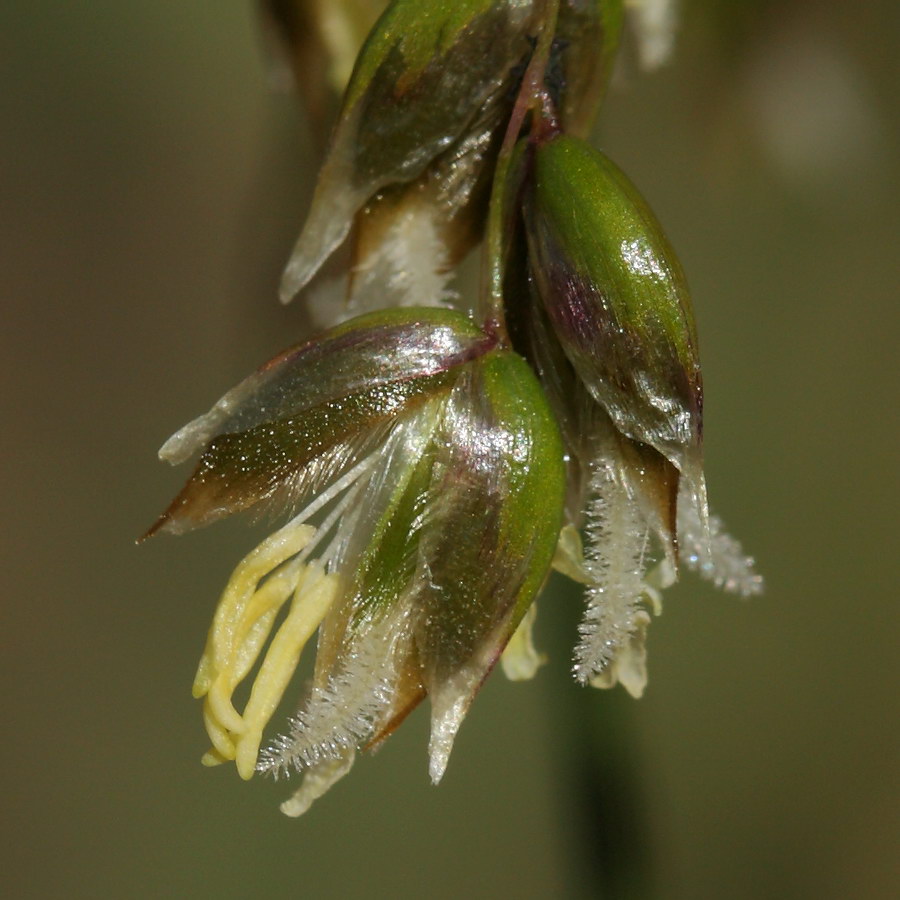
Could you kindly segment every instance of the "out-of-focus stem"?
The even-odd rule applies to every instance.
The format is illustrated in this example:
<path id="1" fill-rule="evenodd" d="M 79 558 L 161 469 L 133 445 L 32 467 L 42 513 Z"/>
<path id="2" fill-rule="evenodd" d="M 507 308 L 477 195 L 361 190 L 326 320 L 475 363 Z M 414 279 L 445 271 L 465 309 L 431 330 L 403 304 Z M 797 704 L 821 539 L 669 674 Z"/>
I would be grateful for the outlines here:
<path id="1" fill-rule="evenodd" d="M 563 666 L 547 666 L 544 689 L 549 699 L 550 733 L 557 736 L 553 742 L 560 815 L 566 824 L 566 844 L 570 857 L 568 895 L 637 900 L 659 896 L 655 879 L 656 848 L 651 828 L 637 724 L 638 705 L 620 686 L 608 692 L 590 688 L 575 688 Z M 559 579 L 549 589 L 547 599 L 554 601 L 560 614 L 548 618 L 547 649 L 552 659 L 560 659 L 570 653 L 571 636 L 578 623 L 577 608 L 581 597 L 574 583 Z"/>

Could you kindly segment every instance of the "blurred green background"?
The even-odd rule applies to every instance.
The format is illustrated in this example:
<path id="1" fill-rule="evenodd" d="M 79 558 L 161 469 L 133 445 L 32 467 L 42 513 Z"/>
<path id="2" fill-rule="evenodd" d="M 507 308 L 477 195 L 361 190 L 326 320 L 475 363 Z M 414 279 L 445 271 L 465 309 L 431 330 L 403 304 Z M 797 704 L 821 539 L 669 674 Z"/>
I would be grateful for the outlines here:
<path id="1" fill-rule="evenodd" d="M 625 60 L 597 139 L 641 186 L 677 246 L 694 288 L 707 389 L 706 445 L 712 504 L 760 562 L 768 593 L 746 604 L 685 577 L 650 632 L 650 685 L 643 701 L 577 689 L 567 676 L 578 598 L 559 588 L 543 601 L 537 635 L 554 659 L 530 685 L 491 679 L 462 730 L 447 776 L 436 790 L 426 781 L 426 718 L 418 714 L 301 821 L 287 820 L 276 809 L 289 787 L 199 766 L 206 743 L 189 687 L 215 599 L 232 567 L 258 536 L 241 522 L 136 548 L 134 543 L 182 481 L 154 458 L 161 441 L 264 359 L 299 338 L 303 311 L 274 301 L 280 267 L 299 228 L 315 172 L 310 138 L 297 98 L 272 92 L 249 2 L 5 2 L 0 8 L 0 282 L 2 293 L 3 682 L 6 686 L 0 886 L 8 897 L 600 897 L 609 863 L 622 879 L 608 895 L 687 898 L 878 898 L 898 895 L 900 820 L 896 565 L 897 456 L 898 116 L 900 5 L 894 0 L 687 1 L 674 63 L 652 75 Z"/>

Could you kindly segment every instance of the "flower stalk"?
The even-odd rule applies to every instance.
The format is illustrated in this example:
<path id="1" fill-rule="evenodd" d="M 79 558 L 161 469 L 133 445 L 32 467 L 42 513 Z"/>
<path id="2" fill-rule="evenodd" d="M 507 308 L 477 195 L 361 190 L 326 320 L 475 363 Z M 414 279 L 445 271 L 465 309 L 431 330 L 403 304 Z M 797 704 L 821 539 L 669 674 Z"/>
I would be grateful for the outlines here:
<path id="1" fill-rule="evenodd" d="M 515 203 L 514 195 L 520 188 L 519 180 L 513 177 L 512 166 L 516 147 L 527 116 L 542 108 L 546 102 L 544 83 L 559 14 L 559 0 L 543 0 L 541 24 L 535 49 L 522 80 L 497 159 L 489 205 L 486 231 L 481 294 L 482 306 L 479 315 L 486 333 L 495 334 L 505 343 L 510 344 L 505 322 L 504 281 L 505 260 L 508 250 L 508 237 L 511 233 L 509 218 L 510 209 Z"/>

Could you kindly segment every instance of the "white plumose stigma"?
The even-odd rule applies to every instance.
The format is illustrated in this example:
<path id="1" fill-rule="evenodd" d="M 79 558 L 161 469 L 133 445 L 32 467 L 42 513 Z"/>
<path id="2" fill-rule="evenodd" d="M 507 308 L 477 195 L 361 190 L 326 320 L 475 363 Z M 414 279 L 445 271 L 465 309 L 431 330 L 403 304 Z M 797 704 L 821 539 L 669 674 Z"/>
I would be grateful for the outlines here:
<path id="1" fill-rule="evenodd" d="M 678 506 L 678 534 L 682 560 L 687 567 L 714 584 L 717 588 L 746 597 L 762 593 L 764 586 L 764 578 L 755 571 L 755 559 L 745 553 L 740 542 L 725 531 L 721 519 L 715 515 L 709 515 L 709 542 L 706 542 L 702 524 L 694 507 L 680 496 Z"/>
<path id="2" fill-rule="evenodd" d="M 453 277 L 445 245 L 435 225 L 435 210 L 426 202 L 409 202 L 400 213 L 396 214 L 376 247 L 360 260 L 350 274 L 317 283 L 307 290 L 306 305 L 315 326 L 323 328 L 331 327 L 358 315 L 387 307 L 449 307 L 459 297 L 449 286 Z"/>
<path id="3" fill-rule="evenodd" d="M 457 296 L 449 288 L 452 275 L 446 244 L 439 232 L 436 223 L 436 210 L 433 204 L 423 199 L 406 203 L 401 212 L 394 216 L 383 237 L 369 254 L 358 262 L 352 274 L 353 286 L 350 306 L 358 312 L 365 312 L 386 306 L 446 306 Z"/>
<path id="4" fill-rule="evenodd" d="M 372 739 L 386 712 L 390 710 L 397 673 L 398 646 L 409 634 L 396 615 L 387 615 L 381 621 L 359 629 L 337 672 L 332 675 L 324 687 L 315 686 L 299 712 L 291 719 L 288 733 L 278 737 L 262 752 L 258 766 L 260 772 L 285 774 L 292 768 L 300 772 L 312 770 L 324 763 L 344 760 L 359 747 Z M 408 611 L 403 611 L 400 616 L 408 618 Z"/>
<path id="5" fill-rule="evenodd" d="M 650 611 L 659 616 L 662 608 L 660 590 L 672 585 L 677 573 L 666 558 L 648 572 L 650 533 L 633 496 L 615 473 L 613 463 L 597 464 L 592 473 L 590 488 L 593 499 L 588 510 L 588 552 L 582 556 L 576 532 L 563 530 L 554 566 L 568 576 L 587 585 L 588 606 L 579 630 L 581 637 L 575 651 L 574 674 L 580 682 L 608 689 L 619 683 L 636 699 L 642 695 L 647 683 L 645 638 L 651 620 Z M 755 572 L 753 558 L 746 555 L 739 542 L 724 531 L 719 517 L 711 514 L 707 523 L 701 519 L 689 488 L 685 484 L 679 493 L 677 527 L 681 563 L 721 589 L 746 597 L 762 592 L 764 579 Z"/>
<path id="6" fill-rule="evenodd" d="M 575 649 L 574 674 L 579 682 L 589 682 L 609 667 L 646 627 L 650 618 L 640 606 L 647 593 L 645 574 L 648 562 L 650 531 L 635 500 L 616 472 L 614 459 L 605 459 L 595 464 L 591 475 L 587 533 L 589 543 L 584 564 L 587 577 L 587 608 L 579 629 L 580 639 Z"/>

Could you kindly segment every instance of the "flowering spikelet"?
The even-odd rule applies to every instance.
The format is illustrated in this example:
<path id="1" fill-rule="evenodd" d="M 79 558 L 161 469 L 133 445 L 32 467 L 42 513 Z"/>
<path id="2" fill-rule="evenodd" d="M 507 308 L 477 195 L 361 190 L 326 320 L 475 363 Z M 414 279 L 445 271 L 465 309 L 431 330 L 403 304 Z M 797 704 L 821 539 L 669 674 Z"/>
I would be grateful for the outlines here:
<path id="1" fill-rule="evenodd" d="M 312 289 L 306 299 L 314 319 L 329 328 L 264 365 L 166 442 L 159 455 L 169 463 L 198 459 L 186 485 L 146 534 L 182 533 L 245 510 L 289 519 L 238 564 L 219 600 L 193 686 L 209 739 L 206 766 L 234 762 L 239 775 L 301 773 L 301 784 L 281 810 L 297 817 L 350 770 L 358 753 L 379 746 L 423 700 L 430 706 L 429 776 L 440 782 L 470 704 L 498 661 L 512 680 L 532 678 L 545 659 L 534 645 L 535 601 L 553 568 L 583 585 L 586 605 L 573 658 L 576 681 L 641 696 L 647 683 L 646 630 L 681 565 L 728 591 L 749 597 L 763 588 L 752 559 L 708 512 L 703 464 L 703 385 L 691 299 L 679 261 L 646 201 L 619 167 L 585 141 L 610 79 L 622 25 L 623 0 L 343 0 L 326 8 L 317 0 L 266 1 L 290 49 L 298 81 L 327 47 L 338 64 L 330 79 L 349 80 L 306 223 L 285 271 L 281 297 L 287 301 L 310 282 L 336 247 L 352 234 L 345 274 Z M 625 0 L 637 12 L 644 57 L 659 62 L 672 35 L 669 0 Z M 288 693 L 305 647 L 316 634 L 316 659 L 310 683 L 281 736 L 269 738 L 267 725 Z M 455 267 L 483 237 L 482 282 L 477 296 L 458 296 L 450 289 Z M 359 35 L 329 32 L 329 22 L 355 26 L 375 21 L 350 75 L 347 54 Z M 310 83 L 311 106 L 322 112 L 325 75 Z M 253 681 L 242 711 L 235 697 L 245 680 Z"/>
<path id="2" fill-rule="evenodd" d="M 346 92 L 330 148 L 319 177 L 310 212 L 284 274 L 280 296 L 286 303 L 302 289 L 349 233 L 358 212 L 381 192 L 415 182 L 441 161 L 443 154 L 480 127 L 489 107 L 510 106 L 509 95 L 518 66 L 529 56 L 529 36 L 536 25 L 536 3 L 531 0 L 459 0 L 444 4 L 423 3 L 419 0 L 393 0 L 364 44 Z"/>

